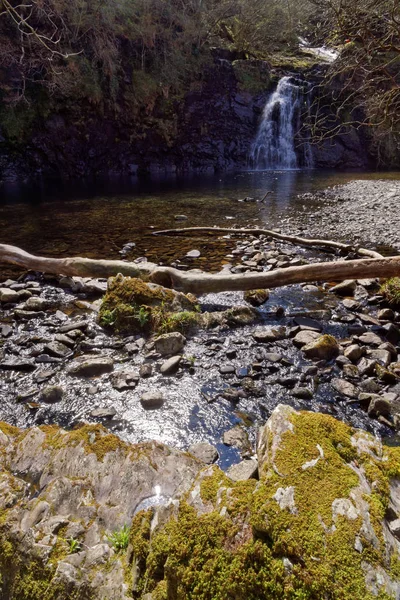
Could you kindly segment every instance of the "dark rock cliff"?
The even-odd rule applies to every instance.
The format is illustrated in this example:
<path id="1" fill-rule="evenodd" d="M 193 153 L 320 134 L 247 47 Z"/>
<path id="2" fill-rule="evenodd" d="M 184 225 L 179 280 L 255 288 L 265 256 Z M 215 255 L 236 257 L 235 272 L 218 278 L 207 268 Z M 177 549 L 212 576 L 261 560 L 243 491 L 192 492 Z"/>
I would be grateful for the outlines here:
<path id="1" fill-rule="evenodd" d="M 181 99 L 169 99 L 160 95 L 155 102 L 151 101 L 139 111 L 131 112 L 128 106 L 101 110 L 87 103 L 54 104 L 45 117 L 36 115 L 23 139 L 13 140 L 0 126 L 0 179 L 21 179 L 41 175 L 47 176 L 78 177 L 101 174 L 120 174 L 131 175 L 151 172 L 216 171 L 245 168 L 247 164 L 249 149 L 256 133 L 264 104 L 282 73 L 281 69 L 272 69 L 265 61 L 247 60 L 234 60 L 216 55 L 213 64 L 206 70 L 202 80 L 193 84 L 191 90 Z M 336 136 L 313 147 L 315 167 L 362 168 L 369 164 L 364 142 L 354 129 L 349 134 Z M 310 80 L 319 74 L 309 69 L 303 73 Z"/>

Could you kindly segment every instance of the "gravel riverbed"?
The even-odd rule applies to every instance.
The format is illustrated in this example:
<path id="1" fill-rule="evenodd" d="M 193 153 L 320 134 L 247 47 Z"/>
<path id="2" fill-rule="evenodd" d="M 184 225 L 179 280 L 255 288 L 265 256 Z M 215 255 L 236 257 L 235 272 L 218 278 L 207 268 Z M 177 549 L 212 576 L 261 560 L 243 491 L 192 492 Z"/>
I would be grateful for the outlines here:
<path id="1" fill-rule="evenodd" d="M 283 216 L 282 223 L 282 230 L 293 233 L 297 232 L 304 237 L 309 236 L 354 243 L 371 247 L 391 247 L 396 250 L 400 250 L 400 181 L 375 180 L 371 181 L 356 180 L 344 185 L 335 186 L 319 192 L 303 194 L 298 199 L 297 211 L 294 216 Z"/>

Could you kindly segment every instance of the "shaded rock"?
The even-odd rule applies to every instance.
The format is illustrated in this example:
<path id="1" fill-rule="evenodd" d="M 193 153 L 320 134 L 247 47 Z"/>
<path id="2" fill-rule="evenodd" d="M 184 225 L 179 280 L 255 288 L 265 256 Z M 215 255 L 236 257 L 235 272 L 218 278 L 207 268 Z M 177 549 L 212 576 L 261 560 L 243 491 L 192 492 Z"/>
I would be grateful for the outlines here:
<path id="1" fill-rule="evenodd" d="M 355 280 L 346 280 L 330 288 L 329 292 L 331 292 L 341 296 L 353 296 L 356 290 L 357 286 L 357 284 Z"/>
<path id="2" fill-rule="evenodd" d="M 39 397 L 39 401 L 49 403 L 55 403 L 61 401 L 64 395 L 64 390 L 61 386 L 55 385 L 53 386 L 49 386 L 43 389 Z"/>
<path id="3" fill-rule="evenodd" d="M 386 367 L 391 363 L 392 357 L 390 352 L 384 349 L 378 349 L 370 350 L 368 353 L 368 357 L 373 360 L 374 360 L 379 364 L 385 367 Z"/>
<path id="4" fill-rule="evenodd" d="M 179 368 L 180 363 L 182 359 L 182 355 L 178 355 L 172 357 L 167 360 L 161 365 L 160 370 L 161 374 L 166 375 L 171 375 L 177 372 Z"/>
<path id="5" fill-rule="evenodd" d="M 179 354 L 182 350 L 186 342 L 186 338 L 181 334 L 177 332 L 165 334 L 157 338 L 154 343 L 155 351 L 160 354 L 164 356 L 169 355 L 175 355 Z"/>
<path id="6" fill-rule="evenodd" d="M 17 358 L 8 358 L 0 362 L 0 369 L 6 370 L 25 371 L 30 371 L 35 369 L 36 367 L 35 363 L 31 359 Z"/>
<path id="7" fill-rule="evenodd" d="M 153 409 L 160 408 L 164 402 L 164 398 L 162 393 L 158 391 L 149 391 L 142 395 L 140 400 L 143 408 L 149 409 Z"/>
<path id="8" fill-rule="evenodd" d="M 6 338 L 10 336 L 12 334 L 13 330 L 12 326 L 8 325 L 2 325 L 0 330 L 1 334 L 1 336 Z"/>
<path id="9" fill-rule="evenodd" d="M 256 290 L 252 290 L 244 292 L 244 300 L 252 305 L 257 307 L 262 305 L 269 300 L 270 293 L 268 289 L 260 289 Z"/>
<path id="10" fill-rule="evenodd" d="M 114 368 L 114 361 L 110 358 L 106 356 L 98 356 L 84 355 L 74 360 L 68 367 L 67 371 L 70 375 L 84 377 L 93 377 L 112 372 Z"/>
<path id="11" fill-rule="evenodd" d="M 50 356 L 54 356 L 57 358 L 65 358 L 71 354 L 71 349 L 67 346 L 62 343 L 57 341 L 53 341 L 48 344 L 45 344 L 43 348 L 44 352 L 49 354 Z"/>
<path id="12" fill-rule="evenodd" d="M 141 365 L 139 370 L 139 374 L 141 378 L 146 378 L 151 377 L 153 372 L 153 368 L 151 364 L 147 363 L 145 363 Z"/>
<path id="13" fill-rule="evenodd" d="M 312 399 L 313 395 L 313 394 L 312 390 L 306 387 L 304 387 L 298 386 L 300 387 L 295 387 L 291 392 L 291 396 L 301 399 Z"/>
<path id="14" fill-rule="evenodd" d="M 372 359 L 369 359 L 365 357 L 363 357 L 357 364 L 357 366 L 361 376 L 368 375 L 372 375 L 375 371 L 376 361 Z"/>
<path id="15" fill-rule="evenodd" d="M 315 360 L 330 360 L 337 357 L 339 353 L 339 345 L 337 341 L 333 336 L 328 335 L 324 335 L 319 337 L 319 338 L 303 347 L 302 350 L 306 357 Z"/>
<path id="16" fill-rule="evenodd" d="M 390 321 L 394 320 L 395 316 L 395 314 L 393 310 L 389 308 L 385 308 L 378 311 L 377 316 L 378 319 L 384 321 Z"/>
<path id="17" fill-rule="evenodd" d="M 257 478 L 258 470 L 258 462 L 255 460 L 249 459 L 251 460 L 244 460 L 237 464 L 231 466 L 226 472 L 227 476 L 234 481 L 245 481 L 249 479 Z"/>
<path id="18" fill-rule="evenodd" d="M 212 464 L 218 460 L 219 454 L 216 448 L 210 444 L 205 442 L 202 442 L 191 445 L 188 449 L 188 452 L 194 456 L 198 459 L 206 464 Z"/>
<path id="19" fill-rule="evenodd" d="M 391 405 L 390 401 L 383 396 L 374 396 L 371 400 L 368 409 L 368 415 L 371 417 L 377 417 L 381 415 L 385 417 L 390 416 L 391 412 Z"/>
<path id="20" fill-rule="evenodd" d="M 241 450 L 250 450 L 250 444 L 247 432 L 244 429 L 244 428 L 238 425 L 231 429 L 227 431 L 223 434 L 223 443 L 228 446 L 233 446 Z"/>
<path id="21" fill-rule="evenodd" d="M 323 325 L 319 322 L 314 319 L 311 318 L 306 316 L 299 316 L 294 318 L 294 320 L 295 324 L 300 326 L 303 330 L 309 330 L 317 332 L 322 332 L 323 328 Z"/>

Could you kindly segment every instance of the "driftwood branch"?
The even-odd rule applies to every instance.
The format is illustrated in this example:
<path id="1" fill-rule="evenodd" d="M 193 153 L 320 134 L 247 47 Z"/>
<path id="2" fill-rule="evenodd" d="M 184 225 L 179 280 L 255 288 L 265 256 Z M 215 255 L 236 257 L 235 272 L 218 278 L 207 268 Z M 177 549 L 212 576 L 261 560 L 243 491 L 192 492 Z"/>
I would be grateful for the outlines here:
<path id="1" fill-rule="evenodd" d="M 386 278 L 400 275 L 400 257 L 364 259 L 348 261 L 343 260 L 332 262 L 311 264 L 280 269 L 264 273 L 231 274 L 223 272 L 216 274 L 192 272 L 183 272 L 170 267 L 160 267 L 152 263 L 132 263 L 116 260 L 99 260 L 77 257 L 59 259 L 34 256 L 16 247 L 0 244 L 0 262 L 10 263 L 21 267 L 54 274 L 85 277 L 101 277 L 105 278 L 118 274 L 140 278 L 187 293 L 191 292 L 198 295 L 211 292 L 238 291 L 265 288 L 274 288 L 294 284 L 319 281 L 341 281 L 347 279 Z"/>
<path id="2" fill-rule="evenodd" d="M 243 234 L 255 236 L 265 235 L 274 239 L 306 247 L 326 248 L 348 252 L 355 252 L 361 256 L 373 258 L 383 258 L 382 255 L 375 251 L 329 240 L 319 239 L 309 239 L 291 235 L 282 234 L 272 230 L 258 228 L 248 229 L 241 229 L 210 227 L 191 227 L 187 228 L 183 228 L 164 230 L 153 232 L 153 235 L 177 235 L 195 233 L 212 233 L 217 234 L 221 233 L 234 235 Z"/>

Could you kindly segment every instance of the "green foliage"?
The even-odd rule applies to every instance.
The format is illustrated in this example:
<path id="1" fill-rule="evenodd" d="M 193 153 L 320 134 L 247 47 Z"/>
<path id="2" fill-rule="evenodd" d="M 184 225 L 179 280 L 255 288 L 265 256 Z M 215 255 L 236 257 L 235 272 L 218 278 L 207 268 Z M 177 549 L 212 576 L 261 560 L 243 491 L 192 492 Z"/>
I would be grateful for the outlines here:
<path id="1" fill-rule="evenodd" d="M 68 552 L 69 554 L 73 554 L 82 550 L 82 543 L 78 540 L 75 538 L 69 538 L 65 540 L 65 541 L 68 547 Z"/>
<path id="2" fill-rule="evenodd" d="M 128 548 L 130 537 L 130 528 L 125 524 L 120 530 L 116 530 L 111 534 L 107 536 L 108 541 L 109 541 L 116 552 L 119 553 L 124 551 Z"/>
<path id="3" fill-rule="evenodd" d="M 387 280 L 381 287 L 380 290 L 381 294 L 383 295 L 390 305 L 396 307 L 400 306 L 400 278 L 395 277 Z"/>

